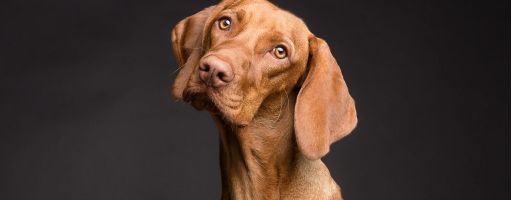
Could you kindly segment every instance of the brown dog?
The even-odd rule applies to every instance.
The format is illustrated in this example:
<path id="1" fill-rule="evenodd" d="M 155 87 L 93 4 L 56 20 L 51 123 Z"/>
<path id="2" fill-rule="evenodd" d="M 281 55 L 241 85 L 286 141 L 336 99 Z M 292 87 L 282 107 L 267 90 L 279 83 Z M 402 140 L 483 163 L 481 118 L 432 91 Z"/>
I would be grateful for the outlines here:
<path id="1" fill-rule="evenodd" d="M 320 159 L 329 152 L 329 145 L 350 133 L 356 125 L 357 121 L 355 106 L 336 61 L 333 57 L 325 41 L 316 37 L 309 31 L 304 22 L 292 14 L 264 0 L 225 0 L 181 21 L 172 31 L 173 47 L 181 70 L 173 85 L 173 96 L 190 103 L 198 110 L 207 109 L 216 121 L 220 134 L 220 158 L 222 181 L 222 199 L 342 199 L 339 186 L 335 183 L 326 167 Z"/>

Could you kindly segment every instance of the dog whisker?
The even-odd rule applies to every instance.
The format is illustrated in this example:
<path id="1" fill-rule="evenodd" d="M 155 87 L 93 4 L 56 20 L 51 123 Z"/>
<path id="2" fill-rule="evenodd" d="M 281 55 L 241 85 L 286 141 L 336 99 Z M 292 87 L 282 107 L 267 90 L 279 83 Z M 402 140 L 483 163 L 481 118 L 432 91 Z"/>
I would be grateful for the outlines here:
<path id="1" fill-rule="evenodd" d="M 206 51 L 204 48 L 200 47 L 190 47 L 181 45 L 177 45 L 177 46 L 188 49 L 199 49 L 203 51 L 203 52 L 207 52 Z"/>

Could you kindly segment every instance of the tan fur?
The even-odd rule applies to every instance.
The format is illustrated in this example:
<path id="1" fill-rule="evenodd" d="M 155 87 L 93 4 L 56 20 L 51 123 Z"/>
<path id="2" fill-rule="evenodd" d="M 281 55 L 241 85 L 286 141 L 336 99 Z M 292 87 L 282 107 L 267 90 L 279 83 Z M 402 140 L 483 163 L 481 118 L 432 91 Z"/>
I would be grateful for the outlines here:
<path id="1" fill-rule="evenodd" d="M 350 133 L 355 127 L 357 120 L 354 102 L 350 96 L 341 72 L 326 43 L 312 34 L 302 20 L 264 0 L 225 0 L 181 21 L 174 29 L 172 35 L 174 51 L 181 69 L 173 85 L 173 96 L 191 103 L 196 109 L 209 111 L 219 127 L 220 139 L 220 160 L 222 179 L 222 199 L 342 199 L 340 189 L 330 175 L 329 171 L 320 159 L 329 152 L 329 145 Z M 224 85 L 212 87 L 199 77 L 199 64 L 209 55 L 226 63 L 233 72 L 233 79 Z M 273 56 L 272 49 L 277 45 L 284 45 L 289 56 L 283 60 Z M 230 17 L 232 25 L 228 30 L 220 30 L 218 23 L 222 17 Z"/>

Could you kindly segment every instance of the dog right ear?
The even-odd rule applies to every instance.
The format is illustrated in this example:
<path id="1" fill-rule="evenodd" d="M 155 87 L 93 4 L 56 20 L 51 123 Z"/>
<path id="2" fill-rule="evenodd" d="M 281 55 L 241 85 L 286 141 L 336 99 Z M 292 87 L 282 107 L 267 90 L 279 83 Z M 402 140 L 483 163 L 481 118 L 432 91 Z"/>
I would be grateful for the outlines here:
<path id="1" fill-rule="evenodd" d="M 205 28 L 206 22 L 209 17 L 214 10 L 216 6 L 211 6 L 183 20 L 176 25 L 172 32 L 172 40 L 175 56 L 179 65 L 180 71 L 176 78 L 172 87 L 172 93 L 175 99 L 182 99 L 183 91 L 194 68 L 198 63 L 201 57 L 204 53 L 202 49 L 203 32 Z"/>
<path id="2" fill-rule="evenodd" d="M 175 99 L 182 99 L 184 90 L 191 75 L 194 70 L 194 68 L 198 66 L 199 61 L 204 54 L 207 48 L 209 40 L 207 36 L 211 27 L 212 22 L 221 11 L 237 2 L 242 2 L 239 0 L 222 0 L 219 4 L 207 8 L 183 20 L 176 25 L 172 32 L 172 39 L 174 52 L 180 69 L 180 73 L 177 76 L 172 87 L 172 93 Z"/>

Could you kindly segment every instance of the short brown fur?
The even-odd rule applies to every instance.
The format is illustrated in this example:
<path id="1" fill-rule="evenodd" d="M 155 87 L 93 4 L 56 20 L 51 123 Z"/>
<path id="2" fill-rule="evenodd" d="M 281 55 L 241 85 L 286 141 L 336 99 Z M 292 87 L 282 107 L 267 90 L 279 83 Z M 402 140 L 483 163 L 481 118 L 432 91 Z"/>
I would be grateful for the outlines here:
<path id="1" fill-rule="evenodd" d="M 334 181 L 320 158 L 328 153 L 330 144 L 349 134 L 356 126 L 357 120 L 354 102 L 350 95 L 338 65 L 325 41 L 314 36 L 308 29 L 302 20 L 264 0 L 225 0 L 181 21 L 172 32 L 173 45 L 177 60 L 181 69 L 173 85 L 173 96 L 191 103 L 198 110 L 208 110 L 217 123 L 220 134 L 220 160 L 222 180 L 222 199 L 342 199 L 340 188 Z M 230 75 L 211 85 L 212 75 L 216 71 L 200 69 L 205 63 L 223 66 L 222 71 Z M 280 59 L 273 56 L 273 50 L 278 45 L 286 48 L 287 58 Z M 218 23 L 221 18 L 231 19 L 231 26 L 226 30 L 221 30 Z M 207 73 L 202 78 L 199 73 Z"/>

